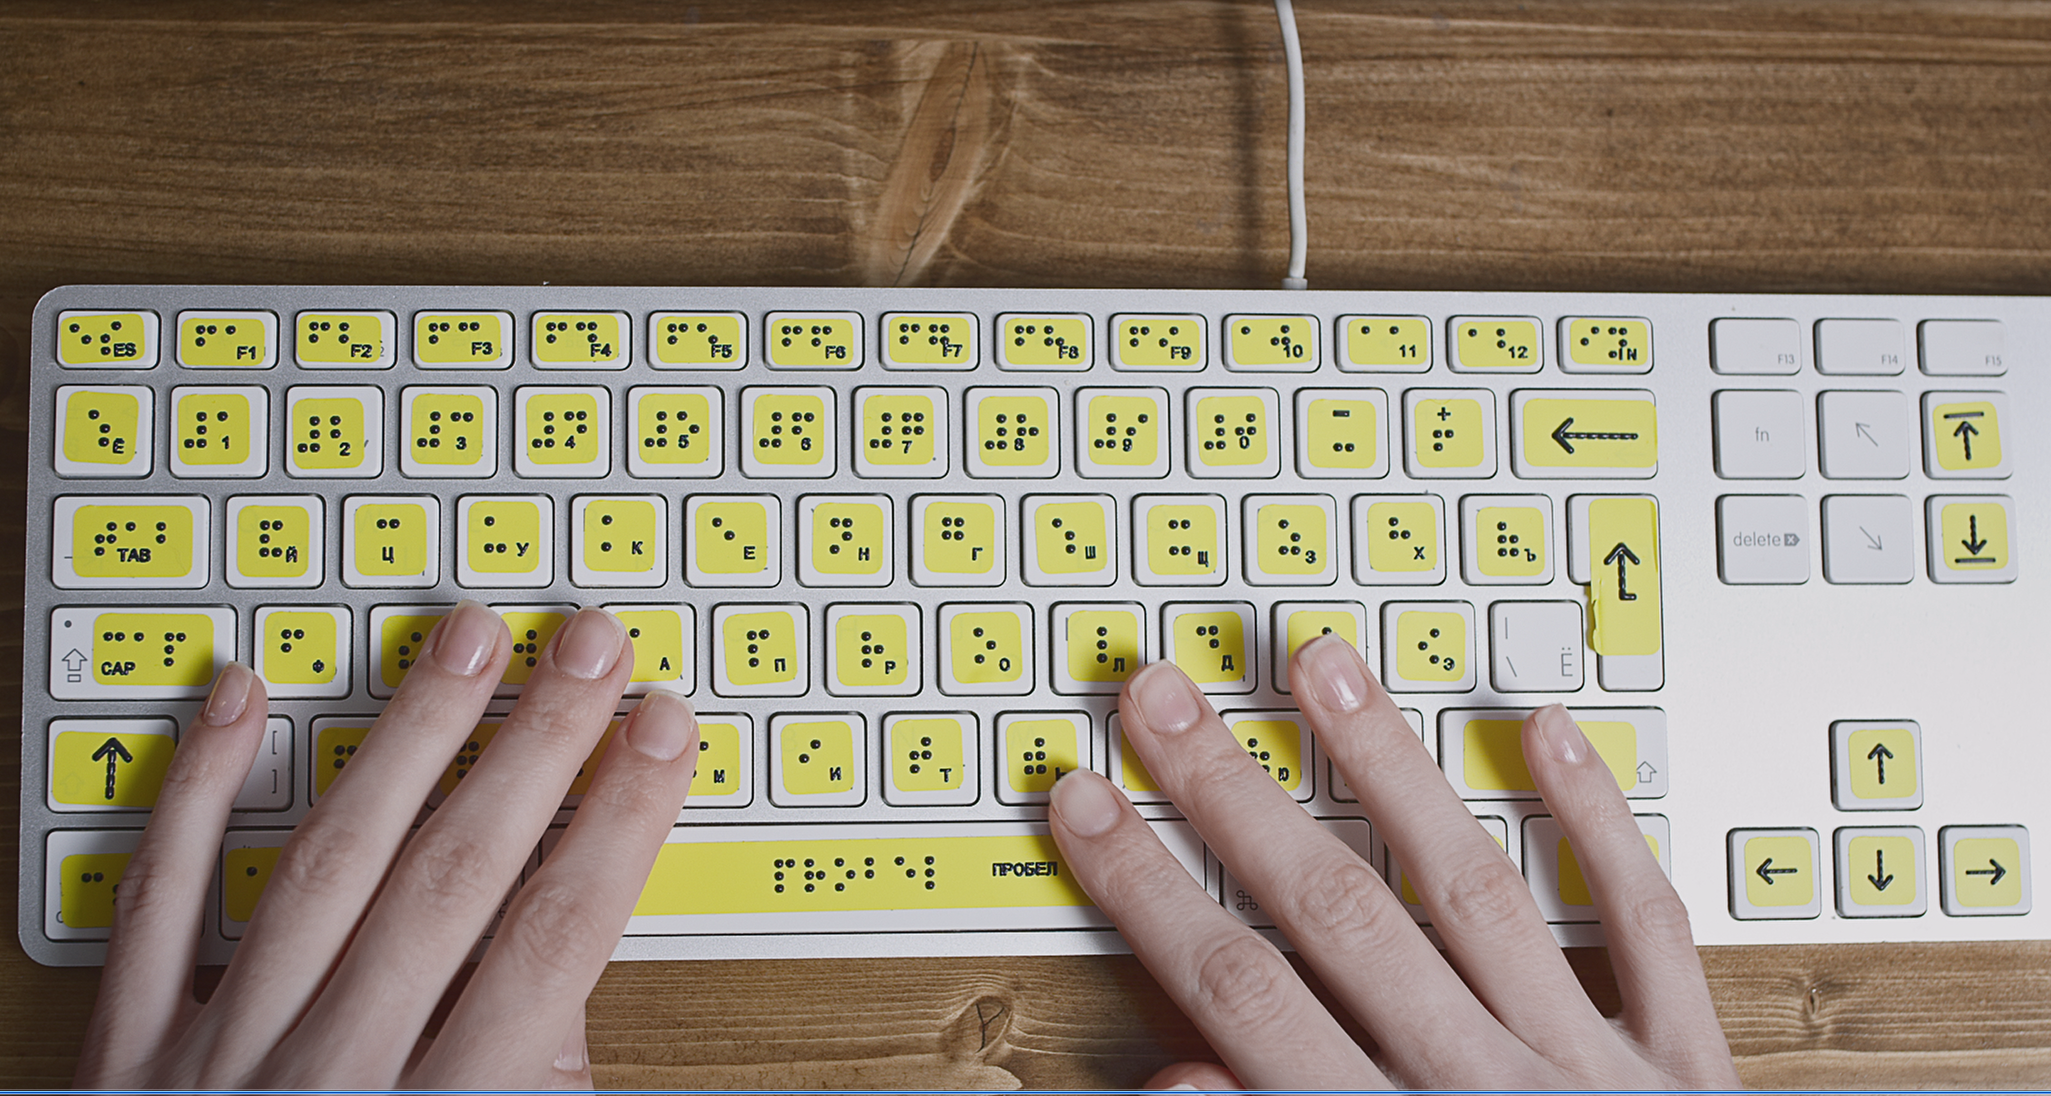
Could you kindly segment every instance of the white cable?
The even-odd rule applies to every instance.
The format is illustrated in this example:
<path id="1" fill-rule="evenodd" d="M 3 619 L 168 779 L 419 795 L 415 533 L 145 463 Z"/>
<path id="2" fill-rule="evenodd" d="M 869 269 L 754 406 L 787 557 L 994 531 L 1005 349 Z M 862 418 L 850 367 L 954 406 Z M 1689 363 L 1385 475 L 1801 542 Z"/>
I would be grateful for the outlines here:
<path id="1" fill-rule="evenodd" d="M 1288 91 L 1288 118 L 1286 151 L 1290 233 L 1290 256 L 1288 274 L 1283 283 L 1285 289 L 1307 289 L 1305 274 L 1307 247 L 1307 224 L 1304 189 L 1304 83 L 1301 49 L 1291 0 L 1274 0 L 1282 31 Z"/>

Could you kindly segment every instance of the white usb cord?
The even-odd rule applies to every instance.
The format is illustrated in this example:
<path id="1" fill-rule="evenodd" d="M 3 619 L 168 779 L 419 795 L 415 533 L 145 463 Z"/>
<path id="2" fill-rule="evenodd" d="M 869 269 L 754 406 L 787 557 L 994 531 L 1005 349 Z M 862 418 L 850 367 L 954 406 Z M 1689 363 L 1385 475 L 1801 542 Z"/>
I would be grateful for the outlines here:
<path id="1" fill-rule="evenodd" d="M 1288 274 L 1282 283 L 1285 289 L 1306 289 L 1307 222 L 1303 175 L 1304 147 L 1304 82 L 1301 49 L 1291 0 L 1275 0 L 1277 13 L 1282 30 L 1288 94 L 1288 113 L 1286 153 L 1290 232 L 1290 256 Z"/>

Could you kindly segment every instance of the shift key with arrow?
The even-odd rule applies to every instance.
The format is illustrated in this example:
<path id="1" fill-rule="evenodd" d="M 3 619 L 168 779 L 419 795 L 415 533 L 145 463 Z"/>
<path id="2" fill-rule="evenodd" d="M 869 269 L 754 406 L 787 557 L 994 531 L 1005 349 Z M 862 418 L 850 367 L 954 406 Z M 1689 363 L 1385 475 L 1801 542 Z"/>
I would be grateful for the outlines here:
<path id="1" fill-rule="evenodd" d="M 1525 390 L 1512 394 L 1513 449 L 1517 475 L 1528 478 L 1565 478 L 1599 476 L 1607 478 L 1649 478 L 1656 472 L 1658 460 L 1657 414 L 1653 393 L 1643 390 L 1587 391 Z"/>
<path id="2" fill-rule="evenodd" d="M 1573 516 L 1571 556 L 1574 581 L 1589 585 L 1591 620 L 1590 647 L 1603 657 L 1657 656 L 1662 648 L 1661 557 L 1657 501 L 1652 498 L 1575 496 L 1569 509 Z"/>
<path id="3" fill-rule="evenodd" d="M 167 719 L 71 719 L 52 722 L 48 800 L 53 811 L 105 810 L 142 810 L 154 807 L 175 746 L 175 724 Z"/>

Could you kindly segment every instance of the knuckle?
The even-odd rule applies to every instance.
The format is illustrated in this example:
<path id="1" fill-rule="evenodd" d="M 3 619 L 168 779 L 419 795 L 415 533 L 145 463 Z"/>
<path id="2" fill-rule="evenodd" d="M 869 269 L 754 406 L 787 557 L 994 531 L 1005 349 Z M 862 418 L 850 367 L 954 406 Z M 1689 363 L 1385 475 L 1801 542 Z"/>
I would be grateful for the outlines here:
<path id="1" fill-rule="evenodd" d="M 153 857 L 134 857 L 123 871 L 115 888 L 116 917 L 127 924 L 136 924 L 161 918 L 179 912 L 173 907 L 179 880 L 158 869 Z"/>
<path id="2" fill-rule="evenodd" d="M 673 792 L 660 779 L 651 779 L 649 774 L 616 768 L 605 779 L 594 779 L 586 792 L 580 811 L 591 810 L 630 817 L 675 815 L 680 809 L 680 792 Z"/>
<path id="3" fill-rule="evenodd" d="M 1394 930 L 1387 917 L 1395 903 L 1385 900 L 1388 890 L 1381 878 L 1368 865 L 1355 859 L 1323 864 L 1307 869 L 1289 896 L 1293 925 L 1305 932 L 1331 938 L 1349 938 L 1367 935 L 1383 939 Z M 1412 927 L 1406 914 L 1402 928 Z"/>
<path id="4" fill-rule="evenodd" d="M 1641 939 L 1692 940 L 1692 926 L 1686 906 L 1670 885 L 1642 889 L 1647 893 L 1636 894 L 1618 905 L 1613 931 Z"/>
<path id="5" fill-rule="evenodd" d="M 1238 1023 L 1264 1026 L 1293 1014 L 1293 988 L 1298 984 L 1288 963 L 1270 943 L 1246 932 L 1233 933 L 1202 956 L 1195 970 L 1197 1008 L 1213 1017 Z"/>
<path id="6" fill-rule="evenodd" d="M 453 828 L 428 826 L 407 846 L 399 884 L 430 909 L 441 914 L 469 910 L 480 904 L 496 904 L 511 883 L 510 871 L 502 870 L 485 843 Z"/>
<path id="7" fill-rule="evenodd" d="M 305 894 L 316 897 L 329 896 L 348 888 L 351 880 L 372 873 L 373 866 L 368 862 L 367 844 L 358 833 L 325 817 L 313 816 L 304 821 L 281 852 L 266 889 Z"/>
<path id="8" fill-rule="evenodd" d="M 1535 915 L 1535 906 L 1524 879 L 1503 862 L 1445 872 L 1445 881 L 1438 888 L 1437 919 L 1467 927 L 1478 934 L 1491 935 L 1515 925 L 1526 917 Z"/>
<path id="9" fill-rule="evenodd" d="M 525 887 L 492 940 L 494 950 L 503 948 L 515 967 L 526 973 L 535 989 L 544 995 L 552 989 L 571 988 L 592 977 L 594 963 L 593 950 L 604 947 L 598 959 L 610 954 L 619 934 L 618 926 L 608 925 L 595 909 L 592 895 L 583 888 L 539 878 Z"/>

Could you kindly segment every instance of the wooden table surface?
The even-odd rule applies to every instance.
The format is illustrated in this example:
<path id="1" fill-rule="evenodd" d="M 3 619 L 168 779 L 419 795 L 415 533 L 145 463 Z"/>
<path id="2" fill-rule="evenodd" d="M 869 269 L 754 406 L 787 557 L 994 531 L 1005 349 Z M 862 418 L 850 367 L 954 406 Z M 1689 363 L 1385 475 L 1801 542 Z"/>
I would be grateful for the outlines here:
<path id="1" fill-rule="evenodd" d="M 0 512 L 22 515 L 30 309 L 48 288 L 72 282 L 535 283 L 1266 287 L 1282 277 L 1287 249 L 1280 37 L 1267 2 L 915 3 L 396 2 L 83 4 L 29 0 L 0 10 Z M 1377 288 L 2045 293 L 2051 272 L 2051 8 L 2033 4 L 1303 3 L 1299 12 L 1308 69 L 1310 277 L 1316 287 Z M 1127 1086 L 1204 1045 L 1133 960 L 1123 958 L 616 964 L 590 1002 L 592 1053 L 603 1086 Z M 1707 948 L 1704 961 L 1744 1079 L 1756 1085 L 2051 1085 L 2051 945 Z M 0 944 L 0 1083 L 58 1083 L 69 1079 L 98 972 L 44 969 Z M 17 698 L 22 544 L 5 537 L 0 708 Z M 16 757 L 0 759 L 0 878 L 14 874 Z M 1601 951 L 1573 953 L 1597 997 L 1613 997 Z"/>

